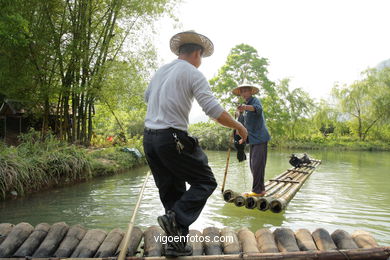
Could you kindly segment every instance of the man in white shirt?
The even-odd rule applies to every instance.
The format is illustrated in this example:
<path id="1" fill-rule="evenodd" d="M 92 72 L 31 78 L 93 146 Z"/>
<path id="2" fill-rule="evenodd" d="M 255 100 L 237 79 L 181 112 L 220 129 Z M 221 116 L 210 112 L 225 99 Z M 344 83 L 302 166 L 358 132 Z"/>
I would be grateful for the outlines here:
<path id="1" fill-rule="evenodd" d="M 197 68 L 201 65 L 202 57 L 209 57 L 213 52 L 213 44 L 206 36 L 191 31 L 186 31 L 173 36 L 170 41 L 170 48 L 179 58 L 161 67 L 154 75 L 145 93 L 145 100 L 148 104 L 147 112 L 145 120 L 144 143 L 144 151 L 158 189 L 161 201 L 165 209 L 166 214 L 158 217 L 158 222 L 167 235 L 172 237 L 179 236 L 185 237 L 188 233 L 189 227 L 199 216 L 208 198 L 218 185 L 209 166 L 207 157 L 199 146 L 197 139 L 188 135 L 188 117 L 194 98 L 198 101 L 204 112 L 219 123 L 227 127 L 236 129 L 244 142 L 247 137 L 247 131 L 243 125 L 232 118 L 220 105 L 213 95 L 207 80 Z M 192 255 L 192 249 L 182 240 L 181 241 L 169 243 L 165 249 L 165 256 L 177 256 Z M 191 186 L 186 190 L 186 182 Z"/>

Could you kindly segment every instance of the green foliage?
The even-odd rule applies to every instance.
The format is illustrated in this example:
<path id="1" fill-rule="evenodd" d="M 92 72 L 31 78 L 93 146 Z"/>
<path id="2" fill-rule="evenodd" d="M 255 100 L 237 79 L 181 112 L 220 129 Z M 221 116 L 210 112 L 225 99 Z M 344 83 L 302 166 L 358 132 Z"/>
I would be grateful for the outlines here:
<path id="1" fill-rule="evenodd" d="M 189 129 L 189 133 L 194 136 L 198 137 L 200 144 L 203 149 L 210 150 L 227 150 L 229 143 L 229 138 L 232 132 L 233 131 L 220 125 L 214 122 L 202 122 L 190 125 Z"/>
<path id="2" fill-rule="evenodd" d="M 166 14 L 170 15 L 179 0 L 113 1 L 109 0 L 93 1 L 89 0 L 69 1 L 55 0 L 51 1 L 41 0 L 24 1 L 20 0 L 3 0 L 0 5 L 0 95 L 26 103 L 26 108 L 41 116 L 43 122 L 42 131 L 44 135 L 49 127 L 49 115 L 54 113 L 58 119 L 54 130 L 60 138 L 73 143 L 89 144 L 93 134 L 93 120 L 96 104 L 105 105 L 113 115 L 115 110 L 121 110 L 127 105 L 128 109 L 143 110 L 140 96 L 152 71 L 155 67 L 156 57 L 152 43 L 153 23 L 156 19 Z"/>
<path id="3" fill-rule="evenodd" d="M 136 137 L 127 140 L 127 142 L 111 148 L 88 150 L 60 141 L 49 133 L 43 140 L 38 132 L 34 131 L 28 133 L 20 136 L 22 143 L 16 147 L 7 147 L 4 143 L 0 142 L 0 199 L 6 198 L 10 192 L 15 192 L 19 195 L 24 195 L 27 193 L 36 191 L 56 185 L 61 185 L 89 179 L 95 176 L 108 175 L 146 163 L 144 157 L 140 158 L 135 157 L 133 154 L 123 151 L 123 147 L 132 147 L 136 148 L 143 154 L 142 143 L 142 138 Z"/>
<path id="4" fill-rule="evenodd" d="M 75 146 L 64 143 L 49 135 L 42 140 L 39 133 L 31 130 L 30 132 L 21 136 L 22 144 L 17 147 L 6 147 L 0 150 L 0 198 L 5 198 L 8 192 L 15 191 L 20 195 L 62 182 L 67 183 L 90 178 L 90 164 L 86 157 L 85 152 Z"/>
<path id="5" fill-rule="evenodd" d="M 235 107 L 234 103 L 237 99 L 231 92 L 234 88 L 241 84 L 246 83 L 261 85 L 261 95 L 270 95 L 273 91 L 273 83 L 268 79 L 267 74 L 268 73 L 267 68 L 268 63 L 267 59 L 259 57 L 257 50 L 251 46 L 246 44 L 240 44 L 233 48 L 228 56 L 225 64 L 219 70 L 217 76 L 210 80 L 210 84 L 216 96 L 222 104 Z"/>
<path id="6" fill-rule="evenodd" d="M 368 70 L 364 73 L 365 77 L 361 81 L 356 81 L 349 86 L 335 86 L 332 91 L 333 95 L 336 99 L 341 112 L 345 114 L 345 118 L 349 121 L 350 126 L 353 133 L 358 136 L 359 140 L 364 141 L 368 137 L 374 126 L 382 124 L 387 125 L 389 122 L 390 114 L 389 110 L 390 104 L 390 87 L 387 85 L 390 72 L 389 68 L 381 71 Z"/>
<path id="7" fill-rule="evenodd" d="M 390 68 L 384 68 L 380 70 L 370 69 L 363 73 L 364 78 L 348 86 L 335 86 L 332 92 L 332 100 L 321 100 L 318 104 L 304 91 L 300 88 L 290 89 L 289 84 L 289 79 L 283 79 L 274 83 L 267 78 L 267 71 L 268 61 L 264 58 L 259 57 L 257 50 L 245 43 L 234 47 L 228 56 L 226 62 L 219 70 L 217 76 L 210 80 L 210 84 L 220 102 L 233 111 L 237 105 L 237 101 L 244 102 L 231 94 L 232 89 L 245 82 L 261 86 L 259 96 L 263 106 L 267 126 L 271 133 L 273 145 L 280 145 L 296 140 L 304 142 L 317 143 L 317 139 L 348 138 L 363 141 L 381 140 L 389 142 L 390 102 Z M 221 147 L 219 143 L 214 147 Z M 207 142 L 213 143 L 213 139 Z"/>
<path id="8" fill-rule="evenodd" d="M 88 156 L 91 162 L 92 176 L 104 176 L 111 175 L 124 170 L 130 169 L 137 166 L 143 165 L 147 162 L 144 157 L 138 158 L 133 154 L 124 151 L 123 149 L 126 147 L 133 147 L 138 149 L 142 154 L 142 140 L 138 138 L 139 139 L 132 139 L 125 145 L 94 150 L 90 152 Z"/>

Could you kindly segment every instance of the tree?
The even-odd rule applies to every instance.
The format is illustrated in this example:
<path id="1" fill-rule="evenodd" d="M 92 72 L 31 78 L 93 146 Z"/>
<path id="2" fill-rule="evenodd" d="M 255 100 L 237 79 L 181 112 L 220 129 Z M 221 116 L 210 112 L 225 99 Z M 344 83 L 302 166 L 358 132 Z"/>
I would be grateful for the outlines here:
<path id="1" fill-rule="evenodd" d="M 240 44 L 233 48 L 228 56 L 225 64 L 219 70 L 217 76 L 210 80 L 210 84 L 216 96 L 221 102 L 222 104 L 234 107 L 234 102 L 238 99 L 230 92 L 237 86 L 244 83 L 249 83 L 261 86 L 260 95 L 270 95 L 273 91 L 273 87 L 274 83 L 269 80 L 267 76 L 267 67 L 268 63 L 267 59 L 259 57 L 257 50 L 251 46 L 246 44 Z"/>
<path id="2" fill-rule="evenodd" d="M 365 78 L 355 82 L 349 86 L 335 86 L 332 91 L 333 95 L 337 99 L 343 113 L 346 113 L 354 118 L 354 129 L 358 136 L 359 140 L 365 141 L 371 129 L 380 122 L 389 118 L 390 94 L 387 78 L 388 80 L 388 71 L 380 72 L 373 70 L 368 70 L 364 72 Z"/>
<path id="3" fill-rule="evenodd" d="M 39 0 L 26 1 L 18 0 L 12 1 L 6 0 L 1 2 L 0 17 L 1 54 L 0 65 L 0 92 L 9 98 L 17 98 L 27 101 L 39 111 L 43 111 L 43 122 L 42 133 L 46 132 L 48 128 L 49 114 L 55 113 L 56 119 L 56 131 L 61 139 L 88 145 L 91 139 L 93 131 L 93 117 L 95 113 L 95 106 L 98 101 L 106 102 L 103 92 L 111 66 L 119 66 L 117 62 L 126 61 L 126 55 L 131 51 L 137 52 L 139 48 L 135 47 L 147 48 L 153 53 L 153 47 L 147 42 L 136 40 L 148 38 L 142 35 L 155 19 L 165 13 L 170 13 L 172 9 L 179 0 L 154 0 L 134 1 L 112 0 L 77 0 L 73 1 L 55 0 L 51 1 Z M 130 62 L 146 64 L 150 63 L 146 58 L 133 56 Z M 123 89 L 114 95 L 122 95 Z M 128 70 L 134 70 L 133 66 L 128 66 Z"/>
<path id="4" fill-rule="evenodd" d="M 339 114 L 337 110 L 330 105 L 326 100 L 322 99 L 318 105 L 312 119 L 317 129 L 322 133 L 324 137 L 326 137 L 331 133 L 335 133 L 335 131 L 337 127 L 337 123 Z"/>

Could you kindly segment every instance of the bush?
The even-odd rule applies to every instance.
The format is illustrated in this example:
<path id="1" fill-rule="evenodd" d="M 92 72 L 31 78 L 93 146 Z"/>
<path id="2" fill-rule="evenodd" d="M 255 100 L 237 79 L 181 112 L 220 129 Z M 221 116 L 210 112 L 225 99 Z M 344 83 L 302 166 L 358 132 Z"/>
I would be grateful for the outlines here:
<path id="1" fill-rule="evenodd" d="M 90 178 L 90 164 L 84 151 L 80 148 L 60 141 L 51 135 L 41 138 L 38 132 L 32 131 L 20 136 L 22 143 L 16 147 L 6 147 L 0 151 L 0 198 L 5 198 L 8 192 L 14 191 L 18 194 L 22 195 L 30 191 L 35 191 L 54 184 L 73 182 L 77 180 L 86 179 Z"/>

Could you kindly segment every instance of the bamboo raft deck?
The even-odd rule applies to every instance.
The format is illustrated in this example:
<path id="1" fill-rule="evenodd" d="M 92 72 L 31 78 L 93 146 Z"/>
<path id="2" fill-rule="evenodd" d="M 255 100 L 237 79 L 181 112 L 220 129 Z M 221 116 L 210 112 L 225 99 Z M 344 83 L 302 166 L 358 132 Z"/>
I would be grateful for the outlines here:
<path id="1" fill-rule="evenodd" d="M 310 176 L 321 163 L 320 160 L 311 159 L 311 163 L 302 165 L 303 166 L 288 169 L 284 172 L 273 178 L 265 182 L 265 189 L 266 193 L 265 196 L 260 198 L 252 197 L 245 198 L 242 194 L 228 189 L 223 192 L 223 197 L 226 202 L 232 203 L 239 208 L 244 206 L 248 209 L 256 209 L 263 211 L 270 210 L 275 213 L 280 213 L 286 208 L 288 203 L 292 200 L 295 195 Z"/>
<path id="2" fill-rule="evenodd" d="M 207 227 L 201 232 L 197 230 L 190 230 L 190 242 L 193 248 L 193 256 L 183 257 L 187 259 L 229 260 L 248 259 L 373 259 L 387 259 L 390 255 L 390 247 L 380 247 L 372 235 L 364 231 L 356 231 L 351 234 L 339 229 L 330 234 L 327 230 L 320 228 L 311 233 L 308 229 L 300 229 L 295 232 L 287 228 L 277 228 L 273 232 L 268 228 L 259 229 L 254 233 L 245 227 L 235 231 L 228 227 L 221 229 L 214 227 Z M 70 226 L 63 222 L 50 225 L 46 223 L 39 224 L 34 227 L 28 223 L 21 223 L 14 225 L 7 223 L 0 224 L 0 259 L 20 258 L 29 259 L 49 258 L 54 259 L 88 258 L 99 259 L 115 259 L 122 245 L 125 231 L 117 228 L 109 232 L 98 229 L 87 229 L 80 225 Z M 126 256 L 127 260 L 138 260 L 146 258 L 150 260 L 163 260 L 163 244 L 154 238 L 165 235 L 162 229 L 157 226 L 152 226 L 143 231 L 138 227 L 134 227 Z M 210 241 L 201 241 L 200 237 L 208 237 Z M 194 237 L 199 237 L 196 243 Z"/>

